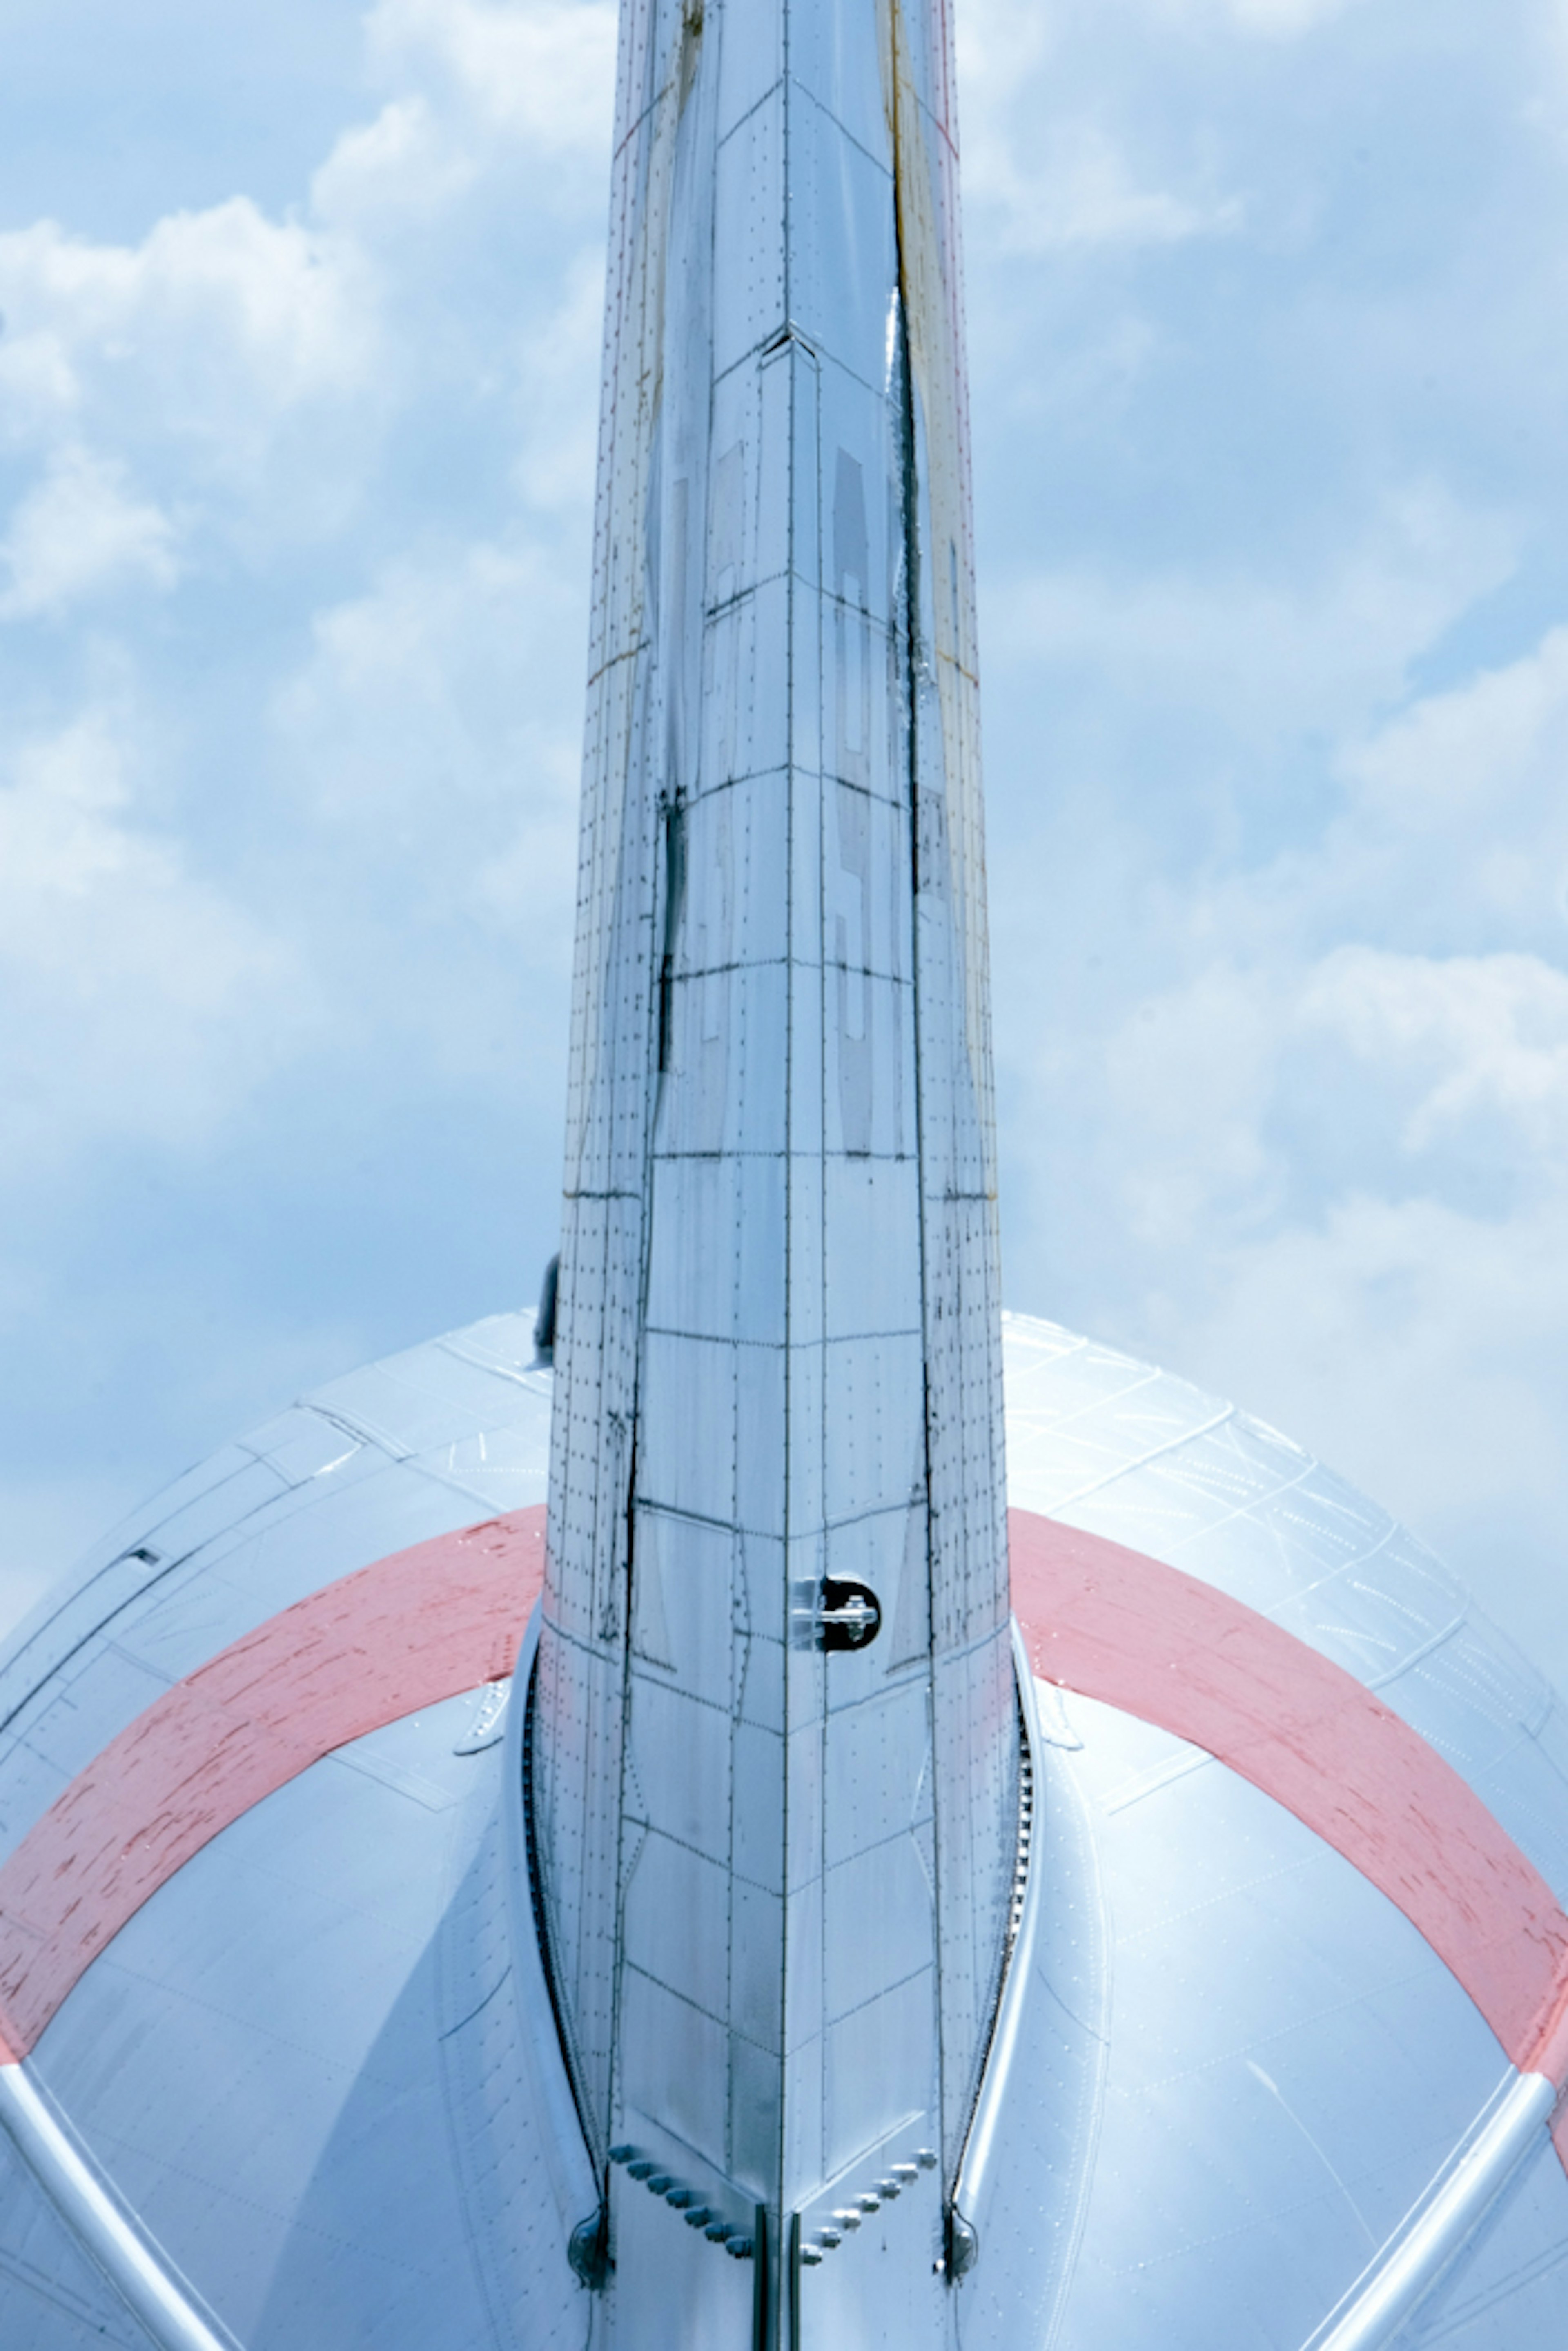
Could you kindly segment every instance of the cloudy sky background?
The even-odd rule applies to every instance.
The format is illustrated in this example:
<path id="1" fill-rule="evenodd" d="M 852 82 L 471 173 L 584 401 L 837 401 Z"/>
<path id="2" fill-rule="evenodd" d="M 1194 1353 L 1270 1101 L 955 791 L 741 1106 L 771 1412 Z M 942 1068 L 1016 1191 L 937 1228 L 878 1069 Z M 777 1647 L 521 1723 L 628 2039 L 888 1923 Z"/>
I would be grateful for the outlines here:
<path id="1" fill-rule="evenodd" d="M 1534 1654 L 1568 1677 L 1568 10 L 1535 0 L 959 0 L 1008 1296 L 1170 1364 L 1297 1435 L 1435 1540 Z M 0 57 L 0 1620 L 139 1496 L 315 1380 L 535 1291 L 556 1224 L 613 26 L 610 0 L 4 1 Z"/>

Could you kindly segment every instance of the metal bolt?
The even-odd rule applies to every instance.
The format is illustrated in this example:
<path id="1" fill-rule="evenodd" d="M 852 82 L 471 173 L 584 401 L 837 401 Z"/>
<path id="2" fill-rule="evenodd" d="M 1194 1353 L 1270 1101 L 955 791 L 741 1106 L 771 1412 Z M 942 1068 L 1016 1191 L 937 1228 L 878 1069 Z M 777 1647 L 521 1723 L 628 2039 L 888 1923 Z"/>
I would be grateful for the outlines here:
<path id="1" fill-rule="evenodd" d="M 676 2210 L 685 2210 L 695 2201 L 693 2190 L 685 2188 L 675 2188 L 666 2191 L 666 2201 Z"/>
<path id="2" fill-rule="evenodd" d="M 656 2195 L 663 2196 L 675 2184 L 670 2175 L 660 2173 L 655 2173 L 645 2181 L 650 2190 Z"/>
<path id="3" fill-rule="evenodd" d="M 865 2193 L 858 2197 L 856 2200 L 862 2212 L 869 2214 L 873 2213 L 880 2208 L 880 2199 L 875 2193 Z"/>
<path id="4" fill-rule="evenodd" d="M 823 2257 L 821 2251 L 814 2245 L 809 2243 L 801 2246 L 800 2257 L 803 2265 L 813 2266 L 820 2264 Z"/>
<path id="5" fill-rule="evenodd" d="M 910 2163 L 898 2163 L 892 2166 L 892 2176 L 903 2185 L 908 2185 L 917 2179 L 918 2173 L 916 2165 Z"/>
<path id="6" fill-rule="evenodd" d="M 857 2230 L 862 2224 L 862 2213 L 857 2210 L 847 2208 L 833 2211 L 832 2219 L 843 2230 L 852 2231 Z"/>
<path id="7" fill-rule="evenodd" d="M 634 2179 L 646 2180 L 654 2170 L 654 2165 L 650 2159 L 643 2158 L 629 2165 L 629 2176 Z"/>
<path id="8" fill-rule="evenodd" d="M 936 2153 L 930 2148 L 923 2148 L 916 2151 L 915 2161 L 922 2169 L 930 2169 L 936 2167 L 938 2160 Z"/>
<path id="9" fill-rule="evenodd" d="M 978 2239 L 975 2230 L 954 2207 L 949 2207 L 946 2225 L 946 2266 L 948 2276 L 955 2282 L 962 2278 L 974 2265 L 978 2256 Z"/>
<path id="10" fill-rule="evenodd" d="M 636 2148 L 628 2143 L 612 2148 L 610 2152 L 610 2159 L 612 2164 L 629 2164 L 636 2154 Z"/>
<path id="11" fill-rule="evenodd" d="M 884 2201 L 895 2200 L 901 2192 L 899 2181 L 892 2177 L 879 2181 L 876 2185 L 879 2197 Z"/>
<path id="12" fill-rule="evenodd" d="M 752 2258 L 753 2247 L 751 2238 L 738 2235 L 730 2238 L 726 2245 L 727 2253 L 738 2260 Z"/>
<path id="13" fill-rule="evenodd" d="M 708 2207 L 699 2205 L 685 2212 L 685 2224 L 695 2229 L 706 2229 L 716 2217 Z"/>
<path id="14" fill-rule="evenodd" d="M 823 2227 L 817 2231 L 816 2238 L 818 2244 L 828 2250 L 836 2249 L 842 2241 L 842 2232 L 834 2227 Z"/>

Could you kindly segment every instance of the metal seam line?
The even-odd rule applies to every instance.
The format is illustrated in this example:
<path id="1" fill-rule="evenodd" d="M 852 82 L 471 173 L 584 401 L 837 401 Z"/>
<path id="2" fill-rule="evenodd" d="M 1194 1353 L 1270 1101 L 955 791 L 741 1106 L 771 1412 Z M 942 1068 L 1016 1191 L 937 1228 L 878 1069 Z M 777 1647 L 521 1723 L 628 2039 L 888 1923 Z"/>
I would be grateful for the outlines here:
<path id="1" fill-rule="evenodd" d="M 1032 1772 L 1035 1820 L 1028 1862 L 1022 1907 L 1000 1993 L 987 2060 L 955 2187 L 953 2203 L 966 2222 L 984 2208 L 988 2176 L 995 2158 L 995 2140 L 1012 2053 L 1022 2027 L 1040 1911 L 1044 1901 L 1043 1872 L 1035 1862 L 1040 1841 L 1039 1820 L 1043 1801 L 1041 1740 L 1034 1678 L 1016 1617 L 1013 1625 L 1014 1661 L 1028 1756 Z"/>
<path id="2" fill-rule="evenodd" d="M 1464 1985 L 1520 2070 L 1568 2076 L 1568 1921 L 1551 1890 L 1457 1771 L 1355 1677 L 1256 1612 L 1163 1562 L 1025 1511 L 1009 1512 L 1015 1606 L 1034 1672 L 1060 1687 L 1103 1700 L 1193 1741 L 1284 1804 L 1392 1898 Z M 544 1510 L 539 1507 L 404 1551 L 329 1586 L 246 1636 L 162 1696 L 70 1783 L 0 1869 L 0 2032 L 11 2055 L 25 2055 L 89 1962 L 165 1877 L 240 1813 L 334 1748 L 421 1706 L 508 1675 L 540 1581 Z"/>
<path id="3" fill-rule="evenodd" d="M 240 2351 L 235 2338 L 209 2311 L 164 2252 L 126 2210 L 22 2064 L 0 2064 L 0 2123 L 68 2228 L 160 2351 Z"/>
<path id="4" fill-rule="evenodd" d="M 542 1576 L 543 1507 L 411 1547 L 326 1587 L 245 1636 L 147 1708 L 68 1788 L 0 1870 L 0 1980 L 5 2001 L 0 2059 L 0 2123 L 73 2235 L 160 2351 L 239 2351 L 236 2343 L 119 2199 L 21 2061 L 93 1957 L 162 1882 L 244 1811 L 348 1740 L 434 1702 L 511 1672 L 517 1637 L 532 1613 Z M 567 2222 L 580 2219 L 594 2194 L 585 2158 L 564 2137 L 552 2179 Z M 105 1857 L 128 1851 L 152 1863 L 117 1872 Z M 545 2094 L 557 2088 L 538 2051 L 528 2050 Z M 90 1895 L 71 1935 L 66 1923 L 86 1880 Z M 156 1820 L 159 1834 L 150 1855 L 144 1831 Z M 39 1903 L 40 1874 L 56 1900 Z"/>
<path id="5" fill-rule="evenodd" d="M 1463 1985 L 1521 2072 L 1542 2072 L 1560 2084 L 1568 2069 L 1568 1920 L 1551 1888 L 1461 1776 L 1424 1739 L 1354 1676 L 1255 1610 L 1179 1570 L 1109 1541 L 1025 1512 L 1009 1512 L 1014 1603 L 1036 1674 L 1063 1687 L 1106 1702 L 1202 1747 L 1293 1813 L 1393 1900 Z"/>
<path id="6" fill-rule="evenodd" d="M 587 2221 L 599 2217 L 601 2191 L 581 2126 L 566 2056 L 559 2037 L 554 1996 L 547 1967 L 525 1802 L 506 1801 L 501 1810 L 507 1857 L 507 1907 L 513 1963 L 520 1992 L 517 2010 L 526 2059 L 547 2127 L 541 2140 L 564 2238 L 570 2242 Z M 509 1792 L 525 1792 L 525 1761 L 533 1677 L 538 1655 L 540 1610 L 532 1604 L 517 1662 L 506 1728 L 503 1785 Z"/>
<path id="7" fill-rule="evenodd" d="M 1062 1509 L 1073 1506 L 1124 1476 L 1141 1468 L 1228 1424 L 1236 1415 L 1236 1406 L 1228 1405 L 1207 1420 L 1186 1428 L 1152 1448 L 1063 1495 L 1056 1497 L 1055 1508 Z"/>
<path id="8" fill-rule="evenodd" d="M 1167 1564 L 1032 1513 L 1009 1512 L 1015 1612 L 1030 1672 L 1019 1677 L 1033 1741 L 1032 1676 L 1117 1707 L 1200 1745 L 1305 1822 L 1396 1903 L 1476 2001 L 1517 2068 L 1418 2204 L 1312 2341 L 1310 2351 L 1375 2351 L 1406 2317 L 1497 2199 L 1552 2116 L 1568 2067 L 1568 1920 L 1549 1887 L 1457 1771 L 1355 1677 L 1254 1610 Z M 234 2351 L 130 2220 L 19 2064 L 90 1961 L 155 1888 L 243 1812 L 336 1748 L 419 1708 L 509 1674 L 541 1580 L 545 1511 L 540 1506 L 414 1546 L 330 1584 L 242 1638 L 165 1693 L 77 1777 L 0 1869 L 0 2120 L 85 2245 L 165 2351 Z M 972 2199 L 988 2146 L 982 2090 L 962 2179 Z M 1032 1869 L 1009 1984 L 1022 1985 L 1038 1895 Z M 994 2045 L 1000 2055 L 1010 2013 L 1005 1987 Z M 1568 2125 L 1554 2134 L 1568 2166 Z"/>
<path id="9" fill-rule="evenodd" d="M 1377 2351 L 1396 2334 L 1437 2284 L 1536 2146 L 1558 2100 L 1557 2086 L 1540 2073 L 1511 2073 L 1414 2208 L 1378 2252 L 1339 2305 L 1302 2346 L 1302 2351 Z"/>
<path id="10" fill-rule="evenodd" d="M 244 1812 L 337 1748 L 428 1705 L 509 1675 L 543 1575 L 543 1505 L 413 1546 L 329 1584 L 250 1632 L 159 1697 L 83 1770 L 29 1831 L 0 1871 L 0 2055 L 26 2057 L 90 1960 L 171 1875 Z"/>

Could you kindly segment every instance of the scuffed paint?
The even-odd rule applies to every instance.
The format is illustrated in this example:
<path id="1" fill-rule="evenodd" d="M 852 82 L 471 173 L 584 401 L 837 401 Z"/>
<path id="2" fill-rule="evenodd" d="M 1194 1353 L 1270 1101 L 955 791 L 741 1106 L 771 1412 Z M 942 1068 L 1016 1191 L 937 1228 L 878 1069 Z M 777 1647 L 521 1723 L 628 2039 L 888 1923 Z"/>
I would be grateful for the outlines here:
<path id="1" fill-rule="evenodd" d="M 1432 1746 L 1352 1674 L 1245 1604 L 1171 1566 L 1105 1539 L 1017 1509 L 1009 1513 L 1014 1602 L 1034 1673 L 1051 1685 L 1104 1702 L 1199 1746 L 1279 1802 L 1354 1865 L 1404 1913 L 1470 1996 L 1517 2068 L 1547 2075 L 1560 2090 L 1568 2074 L 1568 1919 L 1549 1886 L 1466 1782 Z M 1568 2136 L 1557 2123 L 1557 2144 L 1568 2167 Z"/>
<path id="2" fill-rule="evenodd" d="M 542 1580 L 545 1509 L 538 1506 L 403 1550 L 324 1587 L 236 1641 L 165 1693 L 113 1740 L 50 1806 L 0 1871 L 0 2031 L 8 2059 L 26 2057 L 85 1970 L 141 1906 L 193 1855 L 250 1808 L 337 1748 L 431 1704 L 508 1676 Z"/>

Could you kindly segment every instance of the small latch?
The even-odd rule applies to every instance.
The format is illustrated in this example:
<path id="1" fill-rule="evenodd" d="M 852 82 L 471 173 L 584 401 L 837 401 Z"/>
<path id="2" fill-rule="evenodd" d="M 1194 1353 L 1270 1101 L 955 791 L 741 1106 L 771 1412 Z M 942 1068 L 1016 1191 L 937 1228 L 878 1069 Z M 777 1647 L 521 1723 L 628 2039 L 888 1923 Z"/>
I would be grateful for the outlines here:
<path id="1" fill-rule="evenodd" d="M 829 1577 L 823 1580 L 816 1618 L 819 1646 L 827 1651 L 858 1650 L 870 1645 L 881 1629 L 882 1611 L 879 1600 L 870 1587 L 859 1582 Z"/>
<path id="2" fill-rule="evenodd" d="M 497 1743 L 505 1734 L 511 1682 L 507 1679 L 488 1683 L 480 1694 L 474 1717 L 465 1733 L 454 1746 L 453 1752 L 459 1757 L 476 1754 Z"/>

